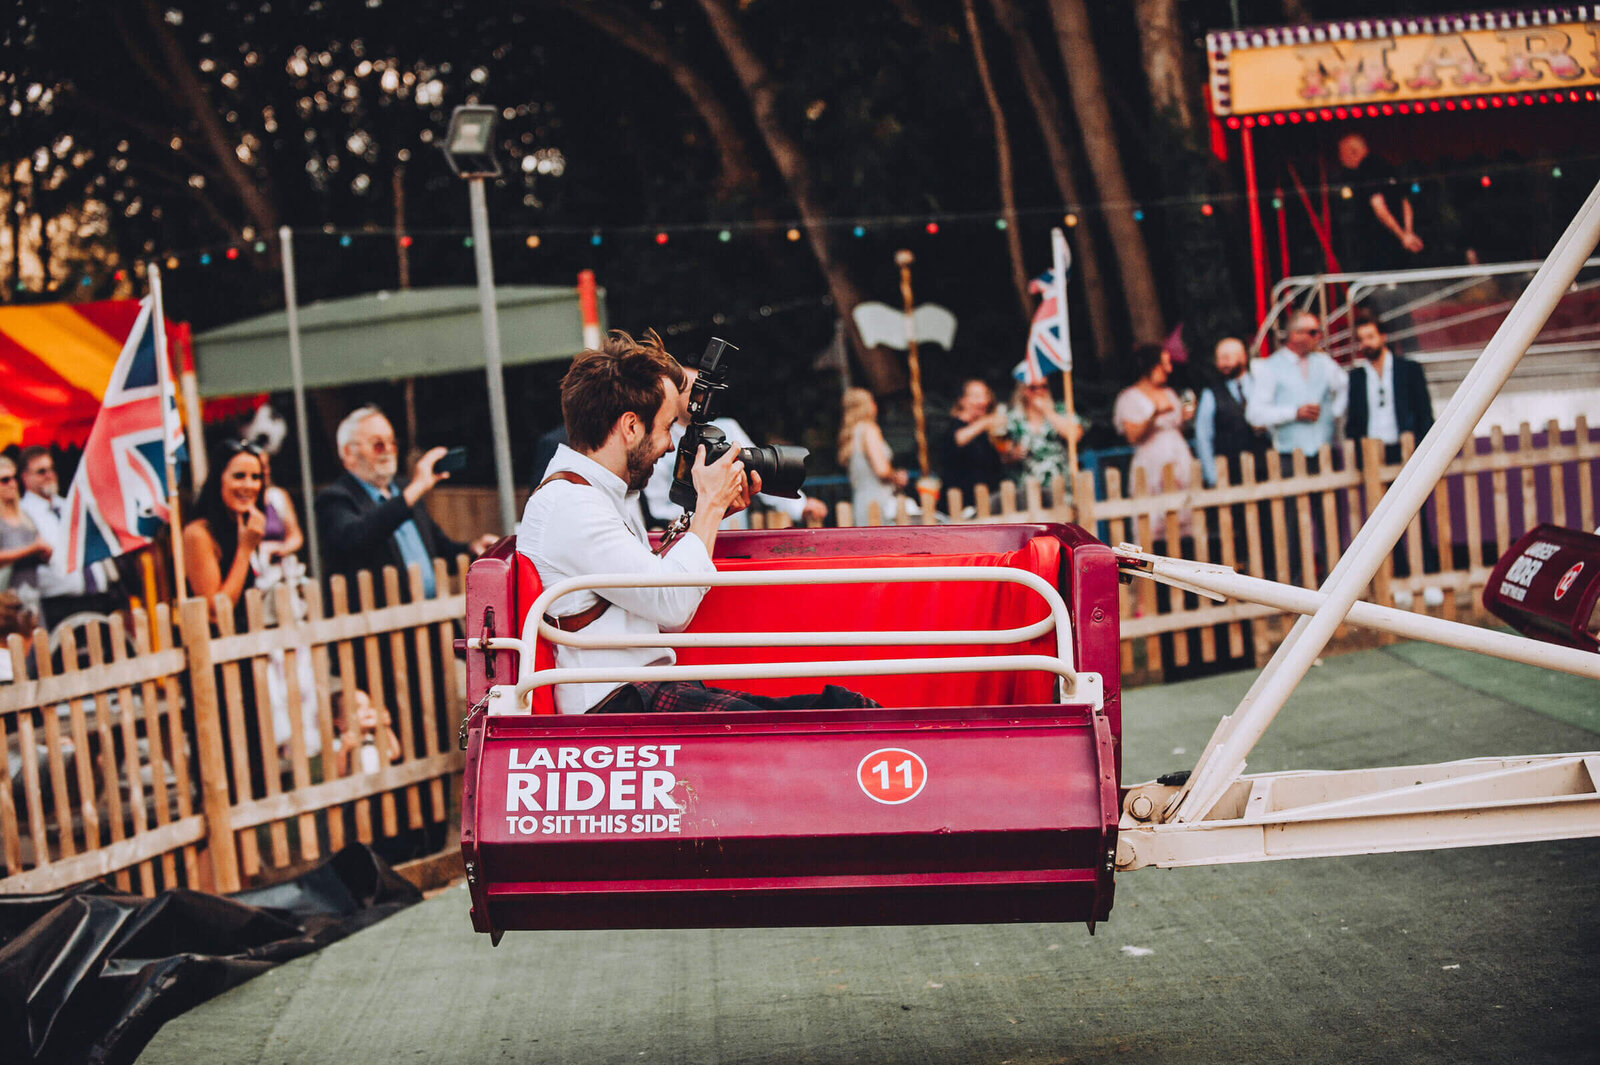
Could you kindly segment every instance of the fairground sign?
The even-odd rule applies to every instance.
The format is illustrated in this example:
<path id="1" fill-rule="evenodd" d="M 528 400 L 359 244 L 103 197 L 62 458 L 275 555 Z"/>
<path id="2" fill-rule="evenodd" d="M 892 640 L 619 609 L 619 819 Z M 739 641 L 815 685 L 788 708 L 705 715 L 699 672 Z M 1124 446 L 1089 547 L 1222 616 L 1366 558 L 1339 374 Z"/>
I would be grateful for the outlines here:
<path id="1" fill-rule="evenodd" d="M 1309 119 L 1524 105 L 1538 103 L 1595 101 L 1600 78 L 1600 7 L 1579 7 L 1369 20 L 1209 33 L 1207 37 L 1212 106 L 1218 117 L 1280 113 Z"/>

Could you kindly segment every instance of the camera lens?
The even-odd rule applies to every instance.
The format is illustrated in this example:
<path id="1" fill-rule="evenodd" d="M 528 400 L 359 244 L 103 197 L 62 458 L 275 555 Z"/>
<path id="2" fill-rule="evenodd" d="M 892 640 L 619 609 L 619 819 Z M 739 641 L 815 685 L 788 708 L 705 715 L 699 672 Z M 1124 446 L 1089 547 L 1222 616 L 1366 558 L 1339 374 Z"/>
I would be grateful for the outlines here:
<path id="1" fill-rule="evenodd" d="M 768 495 L 793 498 L 798 496 L 806 475 L 805 462 L 809 452 L 805 447 L 776 445 L 741 449 L 740 458 L 749 472 L 759 472 L 761 479 L 761 492 Z"/>

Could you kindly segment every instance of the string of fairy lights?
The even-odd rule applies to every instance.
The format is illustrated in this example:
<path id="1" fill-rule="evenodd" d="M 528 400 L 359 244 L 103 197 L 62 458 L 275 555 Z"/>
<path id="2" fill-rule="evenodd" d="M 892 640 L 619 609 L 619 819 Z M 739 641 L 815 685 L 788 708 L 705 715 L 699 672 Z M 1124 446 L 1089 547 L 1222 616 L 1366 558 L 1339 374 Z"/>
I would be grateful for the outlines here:
<path id="1" fill-rule="evenodd" d="M 1217 220 L 1222 210 L 1247 203 L 1246 192 L 1168 196 L 1136 202 L 1116 201 L 1025 208 L 1008 216 L 991 211 L 955 211 L 822 218 L 814 223 L 852 241 L 875 237 L 970 235 L 973 230 L 1003 232 L 1014 224 L 1047 222 L 1073 229 L 1093 217 L 1123 211 L 1142 224 L 1156 212 L 1191 211 L 1203 218 Z M 746 219 L 742 220 L 604 226 L 562 225 L 496 228 L 490 235 L 495 244 L 520 244 L 531 253 L 552 247 L 585 248 L 592 252 L 611 246 L 666 248 L 676 243 L 730 245 L 742 239 L 769 239 L 775 234 L 796 245 L 806 238 L 804 226 L 799 220 Z M 330 226 L 293 229 L 296 236 L 323 236 L 343 250 L 358 250 L 380 240 L 409 250 L 420 241 L 457 243 L 470 250 L 475 239 L 461 228 L 396 229 L 392 227 L 341 228 Z M 219 266 L 272 252 L 268 241 L 246 231 L 246 239 L 148 256 L 134 263 L 134 273 L 141 276 L 147 263 L 158 263 L 168 271 Z M 1528 175 L 1561 181 L 1566 175 L 1561 163 L 1505 163 L 1419 175 L 1401 185 L 1419 196 L 1430 186 L 1471 180 L 1485 190 L 1513 176 Z M 1307 196 L 1350 199 L 1358 192 L 1349 185 L 1317 184 L 1305 189 Z M 1275 212 L 1285 212 L 1291 201 L 1282 188 L 1263 190 L 1262 199 Z M 1565 159 L 1568 166 L 1600 159 L 1600 154 Z M 127 269 L 119 269 L 112 274 L 115 281 L 126 281 Z"/>

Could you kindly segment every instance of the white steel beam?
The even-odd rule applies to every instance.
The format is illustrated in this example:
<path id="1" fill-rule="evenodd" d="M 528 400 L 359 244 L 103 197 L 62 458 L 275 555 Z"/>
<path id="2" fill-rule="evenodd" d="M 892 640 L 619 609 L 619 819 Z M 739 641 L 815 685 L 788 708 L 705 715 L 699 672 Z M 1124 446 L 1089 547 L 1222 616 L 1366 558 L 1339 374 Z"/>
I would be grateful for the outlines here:
<path id="1" fill-rule="evenodd" d="M 1353 605 L 1346 619 L 1351 623 L 1408 638 L 1417 639 L 1531 665 L 1600 680 L 1600 654 L 1548 643 L 1515 634 L 1359 601 Z M 1305 615 L 1313 615 L 1327 600 L 1322 592 L 1240 574 L 1228 567 L 1142 553 L 1132 544 L 1117 547 L 1117 557 L 1126 564 L 1124 572 L 1209 597 L 1228 597 Z"/>
<path id="2" fill-rule="evenodd" d="M 1224 718 L 1169 815 L 1175 821 L 1199 822 L 1245 768 L 1247 757 L 1336 630 L 1455 457 L 1600 240 L 1600 187 L 1598 183 L 1444 410 L 1322 586 L 1324 601 L 1312 617 L 1299 619 L 1233 714 Z"/>
<path id="3" fill-rule="evenodd" d="M 1247 776 L 1234 780 L 1203 821 L 1150 823 L 1178 789 L 1148 783 L 1127 791 L 1119 834 L 1117 865 L 1119 871 L 1151 866 L 1168 868 L 1580 838 L 1600 835 L 1600 752 L 1478 759 L 1436 765 L 1330 772 L 1296 772 Z"/>

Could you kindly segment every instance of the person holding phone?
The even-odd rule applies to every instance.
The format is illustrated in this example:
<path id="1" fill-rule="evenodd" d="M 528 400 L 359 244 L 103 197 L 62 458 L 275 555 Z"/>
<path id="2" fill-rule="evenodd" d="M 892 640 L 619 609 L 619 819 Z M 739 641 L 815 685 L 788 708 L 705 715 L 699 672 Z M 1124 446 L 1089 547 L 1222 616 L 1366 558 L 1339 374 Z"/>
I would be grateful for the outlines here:
<path id="1" fill-rule="evenodd" d="M 425 596 L 435 596 L 433 559 L 453 560 L 459 554 L 481 554 L 499 538 L 493 532 L 481 535 L 469 545 L 452 540 L 438 528 L 421 501 L 434 487 L 452 474 L 439 466 L 450 450 L 439 446 L 426 451 L 417 462 L 408 481 L 397 482 L 399 453 L 392 424 L 377 406 L 363 406 L 347 415 L 336 431 L 336 443 L 346 473 L 318 495 L 314 507 L 326 575 L 346 575 L 353 600 L 356 574 L 363 569 L 377 570 L 390 564 L 403 572 L 413 562 L 421 568 Z M 383 597 L 381 581 L 376 584 L 380 604 Z"/>

